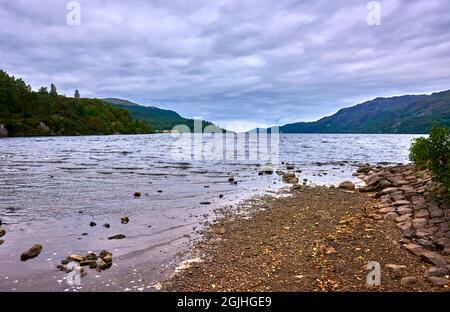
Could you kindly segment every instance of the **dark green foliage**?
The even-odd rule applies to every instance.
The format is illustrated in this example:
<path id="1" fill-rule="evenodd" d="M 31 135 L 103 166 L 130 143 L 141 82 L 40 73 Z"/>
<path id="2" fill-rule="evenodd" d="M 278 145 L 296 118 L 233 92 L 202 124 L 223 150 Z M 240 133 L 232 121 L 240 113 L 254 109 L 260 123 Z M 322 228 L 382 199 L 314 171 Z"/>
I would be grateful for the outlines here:
<path id="1" fill-rule="evenodd" d="M 410 157 L 411 161 L 421 168 L 428 168 L 431 172 L 433 176 L 433 180 L 444 185 L 450 193 L 450 128 L 446 127 L 439 127 L 435 122 L 430 130 L 430 134 L 428 138 L 419 138 L 411 145 Z"/>
<path id="2" fill-rule="evenodd" d="M 56 88 L 56 87 L 52 82 L 50 89 L 50 96 L 57 96 L 58 94 Z"/>
<path id="3" fill-rule="evenodd" d="M 115 107 L 122 108 L 128 110 L 135 119 L 144 121 L 152 125 L 153 128 L 158 131 L 171 130 L 178 125 L 185 125 L 189 127 L 191 132 L 194 132 L 194 120 L 190 119 L 184 118 L 174 111 L 162 109 L 156 107 L 142 106 L 129 101 L 111 98 L 101 100 L 105 103 L 113 105 Z M 202 129 L 208 126 L 214 126 L 211 122 L 203 121 L 202 124 Z M 219 132 L 221 129 L 217 128 Z"/>
<path id="4" fill-rule="evenodd" d="M 22 80 L 11 77 L 4 71 L 0 71 L 0 124 L 4 124 L 9 136 L 63 135 L 83 135 L 127 133 L 151 133 L 152 131 L 148 124 L 140 121 L 134 121 L 126 110 L 115 108 L 109 105 L 104 105 L 100 100 L 92 99 L 69 98 L 57 95 L 56 88 L 53 84 L 51 90 L 52 96 L 48 93 L 46 88 L 42 88 L 37 92 L 32 92 Z"/>
<path id="5" fill-rule="evenodd" d="M 75 90 L 74 97 L 76 98 L 80 98 L 80 95 L 79 90 Z"/>
<path id="6" fill-rule="evenodd" d="M 437 121 L 444 126 L 450 126 L 450 90 L 429 95 L 410 96 L 410 95 L 388 98 L 379 98 L 351 107 L 342 109 L 332 116 L 325 117 L 315 122 L 303 122 L 291 124 L 280 127 L 280 131 L 286 133 L 411 133 L 428 133 L 433 121 Z"/>

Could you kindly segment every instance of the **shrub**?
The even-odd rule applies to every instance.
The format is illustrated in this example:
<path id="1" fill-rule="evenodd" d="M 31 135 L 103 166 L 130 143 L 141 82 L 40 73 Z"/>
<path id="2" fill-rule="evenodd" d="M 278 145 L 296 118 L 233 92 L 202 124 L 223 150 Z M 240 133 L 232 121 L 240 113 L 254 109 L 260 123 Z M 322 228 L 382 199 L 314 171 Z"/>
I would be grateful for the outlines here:
<path id="1" fill-rule="evenodd" d="M 450 194 L 450 128 L 446 127 L 439 127 L 435 122 L 432 127 L 428 138 L 418 138 L 413 143 L 410 150 L 410 159 L 414 164 L 420 168 L 426 168 L 430 170 L 434 181 L 442 184 Z"/>

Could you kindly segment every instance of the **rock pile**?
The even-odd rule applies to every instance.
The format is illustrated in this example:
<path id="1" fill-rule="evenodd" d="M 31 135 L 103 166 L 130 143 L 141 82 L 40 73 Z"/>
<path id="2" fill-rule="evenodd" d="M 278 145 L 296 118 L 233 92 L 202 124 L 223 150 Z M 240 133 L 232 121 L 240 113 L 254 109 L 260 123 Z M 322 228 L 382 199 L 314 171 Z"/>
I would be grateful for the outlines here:
<path id="1" fill-rule="evenodd" d="M 378 198 L 377 209 L 381 213 L 373 218 L 391 220 L 402 232 L 402 240 L 403 248 L 420 257 L 425 261 L 434 265 L 427 273 L 428 280 L 435 285 L 444 285 L 449 283 L 448 276 L 450 269 L 450 225 L 449 221 L 450 205 L 433 199 L 432 193 L 430 191 L 433 185 L 432 179 L 427 171 L 419 171 L 412 165 L 402 165 L 390 167 L 372 167 L 367 164 L 359 167 L 355 175 L 364 180 L 366 186 L 360 189 L 361 192 L 370 192 L 373 197 Z"/>
<path id="2" fill-rule="evenodd" d="M 92 252 L 89 253 L 85 256 L 77 254 L 73 254 L 69 255 L 66 259 L 62 260 L 60 265 L 57 266 L 58 269 L 67 273 L 71 272 L 73 269 L 68 267 L 68 264 L 73 261 L 78 262 L 81 267 L 89 266 L 89 268 L 94 269 L 99 272 L 103 270 L 109 269 L 112 265 L 112 253 L 107 250 L 102 250 L 98 256 L 96 253 Z"/>

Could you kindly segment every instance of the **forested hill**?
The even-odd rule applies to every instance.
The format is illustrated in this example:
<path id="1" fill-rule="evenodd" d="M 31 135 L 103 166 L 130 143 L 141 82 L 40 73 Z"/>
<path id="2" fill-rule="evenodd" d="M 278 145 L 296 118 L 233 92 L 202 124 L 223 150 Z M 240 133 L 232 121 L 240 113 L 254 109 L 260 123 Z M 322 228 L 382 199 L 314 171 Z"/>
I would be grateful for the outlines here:
<path id="1" fill-rule="evenodd" d="M 129 134 L 152 133 L 151 127 L 145 122 L 133 120 L 129 112 L 109 105 L 104 105 L 99 99 L 81 99 L 77 91 L 74 98 L 58 95 L 56 88 L 53 83 L 49 92 L 45 87 L 36 92 L 21 79 L 17 79 L 0 70 L 0 136 L 26 136 L 49 135 L 83 135 L 106 134 Z"/>
<path id="2" fill-rule="evenodd" d="M 194 120 L 185 118 L 181 116 L 173 110 L 167 110 L 151 106 L 144 106 L 125 100 L 114 98 L 106 98 L 101 100 L 105 103 L 116 107 L 128 110 L 135 119 L 144 121 L 152 125 L 153 128 L 157 131 L 171 130 L 178 125 L 187 125 L 192 133 L 194 130 Z M 207 121 L 202 121 L 202 129 L 208 126 L 212 126 L 215 127 L 216 131 L 221 131 L 222 129 Z"/>
<path id="3" fill-rule="evenodd" d="M 379 98 L 351 107 L 342 109 L 332 116 L 325 117 L 315 122 L 302 122 L 285 125 L 279 128 L 282 133 L 391 133 L 422 134 L 427 133 L 434 120 L 443 126 L 450 126 L 450 90 L 427 95 L 409 95 L 387 98 Z"/>

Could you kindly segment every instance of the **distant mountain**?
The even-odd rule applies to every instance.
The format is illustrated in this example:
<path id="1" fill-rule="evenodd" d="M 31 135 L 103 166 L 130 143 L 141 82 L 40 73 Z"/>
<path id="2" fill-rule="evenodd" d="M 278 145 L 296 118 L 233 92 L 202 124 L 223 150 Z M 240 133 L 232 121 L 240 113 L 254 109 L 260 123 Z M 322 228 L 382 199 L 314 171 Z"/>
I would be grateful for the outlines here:
<path id="1" fill-rule="evenodd" d="M 100 100 L 93 99 L 70 98 L 57 94 L 56 86 L 52 85 L 50 91 L 43 87 L 37 92 L 33 91 L 23 80 L 10 76 L 4 71 L 0 70 L 0 136 L 43 136 L 66 135 L 89 135 L 112 134 L 133 134 L 152 133 L 152 129 L 145 122 L 133 120 L 128 111 L 103 104 Z"/>
<path id="2" fill-rule="evenodd" d="M 287 133 L 388 133 L 421 134 L 427 133 L 433 121 L 437 121 L 441 126 L 450 126 L 450 90 L 427 95 L 409 95 L 386 98 L 379 98 L 351 107 L 339 110 L 336 114 L 326 117 L 314 122 L 301 122 L 285 125 L 280 127 L 280 132 Z"/>
<path id="3" fill-rule="evenodd" d="M 157 131 L 172 130 L 174 126 L 181 125 L 185 125 L 189 127 L 192 133 L 194 130 L 194 120 L 185 118 L 176 113 L 175 111 L 167 110 L 151 106 L 143 106 L 126 100 L 114 98 L 106 98 L 101 100 L 106 104 L 109 104 L 116 107 L 128 110 L 135 119 L 147 122 L 151 127 Z M 216 126 L 209 121 L 203 121 L 202 128 L 209 126 Z M 221 130 L 220 128 L 216 128 Z"/>

